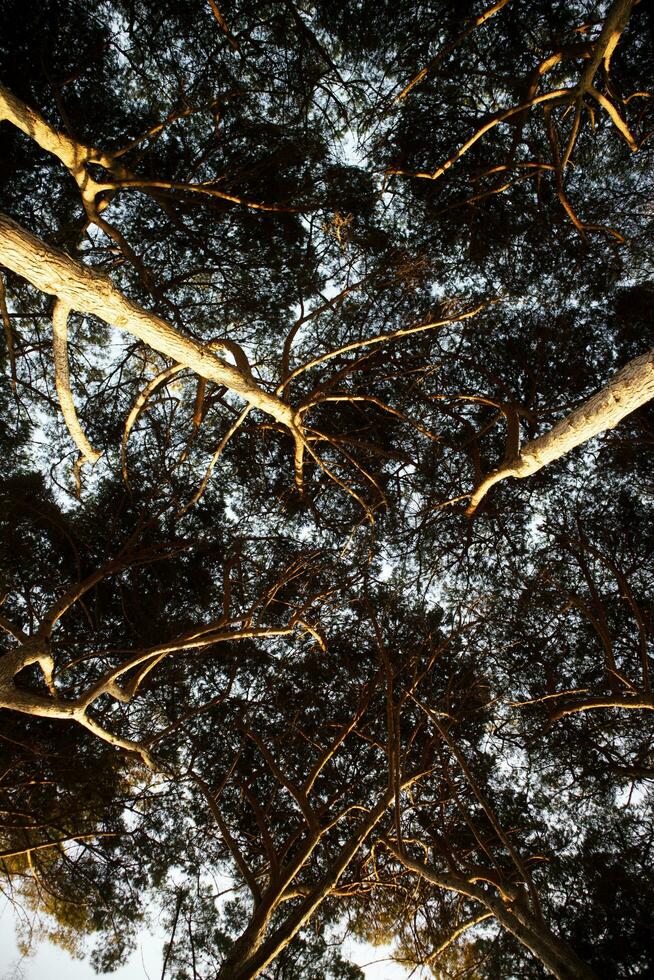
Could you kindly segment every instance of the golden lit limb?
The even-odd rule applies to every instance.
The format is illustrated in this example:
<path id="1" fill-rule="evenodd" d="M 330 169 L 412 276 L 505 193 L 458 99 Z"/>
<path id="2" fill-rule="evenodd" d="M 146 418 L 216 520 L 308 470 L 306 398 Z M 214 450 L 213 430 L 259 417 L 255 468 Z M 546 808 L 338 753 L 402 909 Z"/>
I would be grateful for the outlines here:
<path id="1" fill-rule="evenodd" d="M 56 840 L 33 845 L 20 850 L 0 852 L 0 860 L 10 859 L 31 853 L 59 846 L 67 842 L 94 839 L 104 837 L 115 837 L 120 835 L 114 832 L 96 831 L 95 833 L 69 835 Z"/>
<path id="2" fill-rule="evenodd" d="M 177 512 L 178 516 L 185 513 L 199 501 L 205 491 L 210 479 L 212 473 L 219 458 L 232 436 L 236 433 L 251 411 L 251 406 L 247 405 L 240 413 L 221 440 L 217 448 L 212 456 L 198 489 L 190 501 L 186 504 Z"/>
<path id="3" fill-rule="evenodd" d="M 588 86 L 588 92 L 608 114 L 617 130 L 618 130 L 634 153 L 638 150 L 638 145 L 635 139 L 631 133 L 625 121 L 622 117 L 613 103 L 605 96 L 600 92 L 591 86 Z"/>
<path id="4" fill-rule="evenodd" d="M 146 288 L 152 290 L 152 276 L 139 256 L 130 245 L 120 231 L 100 216 L 100 212 L 109 205 L 109 198 L 99 199 L 98 195 L 104 192 L 115 192 L 124 187 L 177 189 L 206 194 L 262 211 L 292 211 L 296 209 L 250 202 L 236 195 L 231 195 L 205 185 L 179 184 L 167 181 L 144 181 L 137 178 L 119 161 L 120 150 L 114 155 L 74 140 L 50 126 L 42 116 L 0 85 L 0 121 L 7 120 L 18 128 L 45 150 L 55 155 L 67 168 L 77 183 L 88 219 L 98 227 L 115 242 L 122 253 L 135 267 Z M 90 175 L 88 164 L 98 164 L 111 174 L 111 179 L 99 181 Z"/>
<path id="5" fill-rule="evenodd" d="M 165 129 L 166 126 L 188 116 L 203 110 L 200 108 L 195 108 L 187 107 L 179 111 L 173 111 L 169 113 L 165 120 L 151 127 L 139 136 L 134 138 L 125 145 L 119 149 L 111 151 L 111 155 L 113 159 L 117 159 L 129 152 L 151 137 L 156 136 Z"/>
<path id="6" fill-rule="evenodd" d="M 375 396 L 363 395 L 350 395 L 346 394 L 338 395 L 330 395 L 319 393 L 300 405 L 297 412 L 302 416 L 309 410 L 317 405 L 329 402 L 348 402 L 353 403 L 364 402 L 373 404 L 385 411 L 407 422 L 408 420 L 405 415 L 398 410 L 391 407 Z"/>
<path id="7" fill-rule="evenodd" d="M 627 105 L 632 99 L 637 98 L 645 98 L 649 99 L 654 98 L 654 96 L 652 93 L 643 91 L 635 91 L 623 100 L 624 104 Z"/>
<path id="8" fill-rule="evenodd" d="M 470 880 L 462 874 L 454 872 L 440 872 L 434 867 L 411 857 L 387 839 L 382 843 L 402 865 L 439 888 L 465 896 L 478 902 L 511 934 L 527 949 L 533 953 L 557 980 L 573 977 L 583 980 L 597 980 L 596 974 L 581 961 L 570 947 L 553 933 L 542 919 L 521 908 L 521 903 L 494 893 L 488 889 L 475 883 L 479 878 L 475 876 Z"/>
<path id="9" fill-rule="evenodd" d="M 486 307 L 486 303 L 481 303 L 472 309 L 456 315 L 406 328 L 352 342 L 327 352 L 294 369 L 278 387 L 276 391 L 277 396 L 298 376 L 308 370 L 344 353 L 364 347 L 390 342 L 409 335 L 453 324 L 473 317 Z"/>
<path id="10" fill-rule="evenodd" d="M 0 121 L 5 120 L 11 123 L 46 151 L 56 156 L 64 165 L 75 179 L 83 194 L 95 193 L 106 188 L 103 184 L 95 181 L 88 173 L 86 168 L 88 163 L 96 163 L 111 171 L 116 166 L 112 156 L 96 148 L 79 142 L 56 130 L 37 112 L 25 104 L 6 88 L 0 84 Z"/>
<path id="11" fill-rule="evenodd" d="M 432 172 L 409 171 L 401 168 L 388 168 L 386 173 L 390 175 L 401 175 L 432 180 L 438 179 L 450 168 L 480 139 L 491 129 L 515 115 L 537 105 L 549 102 L 562 101 L 576 91 L 570 88 L 562 88 L 536 96 L 519 105 L 496 113 L 484 124 L 453 154 L 439 167 Z"/>
<path id="12" fill-rule="evenodd" d="M 613 428 L 626 416 L 654 397 L 654 350 L 632 360 L 613 377 L 607 385 L 554 426 L 549 432 L 525 444 L 514 459 L 506 463 L 483 479 L 470 496 L 470 503 L 466 512 L 471 517 L 487 493 L 494 485 L 510 477 L 525 478 L 601 432 Z"/>
<path id="13" fill-rule="evenodd" d="M 205 184 L 192 184 L 181 182 L 127 177 L 123 179 L 107 182 L 106 186 L 117 191 L 127 188 L 134 188 L 138 190 L 146 190 L 150 188 L 199 194 L 242 205 L 250 209 L 268 212 L 295 213 L 304 213 L 309 208 L 296 208 L 279 205 L 272 205 L 251 201 L 241 196 L 222 191 L 211 185 L 213 181 Z"/>
<path id="14" fill-rule="evenodd" d="M 628 21 L 635 0 L 614 0 L 603 23 L 602 29 L 599 36 L 593 45 L 593 52 L 588 64 L 584 70 L 578 86 L 578 94 L 583 95 L 592 83 L 601 63 L 604 61 L 607 71 L 613 53 Z"/>
<path id="15" fill-rule="evenodd" d="M 41 115 L 0 85 L 0 121 L 6 119 L 35 141 L 45 150 L 57 156 L 77 182 L 85 205 L 91 206 L 97 217 L 96 196 L 103 191 L 115 191 L 125 187 L 152 188 L 187 191 L 208 195 L 243 205 L 256 210 L 290 212 L 301 210 L 274 205 L 268 205 L 249 201 L 237 195 L 232 195 L 204 184 L 187 184 L 182 182 L 146 180 L 135 177 L 117 159 L 135 143 L 113 154 L 74 140 L 50 126 Z M 96 181 L 89 173 L 87 167 L 89 163 L 98 164 L 114 176 L 108 180 Z M 151 132 L 158 131 L 156 126 Z"/>
<path id="16" fill-rule="evenodd" d="M 126 451 L 129 438 L 132 430 L 151 395 L 162 385 L 185 369 L 183 365 L 178 364 L 167 368 L 159 373 L 142 389 L 134 403 L 127 417 L 122 435 L 120 454 L 122 475 L 125 483 L 129 483 L 128 477 Z"/>
<path id="17" fill-rule="evenodd" d="M 84 712 L 74 715 L 75 720 L 85 728 L 101 739 L 114 747 L 139 755 L 146 767 L 155 772 L 160 770 L 152 755 L 145 746 L 138 742 L 113 734 Z"/>
<path id="18" fill-rule="evenodd" d="M 296 425 L 293 431 L 294 445 L 294 476 L 296 487 L 298 492 L 302 497 L 304 490 L 304 452 L 308 445 L 302 425 Z"/>
<path id="19" fill-rule="evenodd" d="M 618 697 L 612 696 L 591 698 L 582 702 L 577 702 L 557 709 L 550 717 L 550 721 L 554 722 L 568 716 L 593 710 L 608 709 L 644 710 L 654 711 L 654 695 L 634 695 L 632 696 Z"/>
<path id="20" fill-rule="evenodd" d="M 322 441 L 327 442 L 335 447 L 340 454 L 357 470 L 361 473 L 364 478 L 377 490 L 381 502 L 388 508 L 388 498 L 378 483 L 370 473 L 363 467 L 345 450 L 341 444 L 341 440 L 336 437 L 328 436 L 315 430 L 308 430 L 315 432 L 316 439 Z M 366 513 L 372 517 L 372 510 L 365 505 Z"/>
<path id="21" fill-rule="evenodd" d="M 517 161 L 509 164 L 503 164 L 494 166 L 472 177 L 471 180 L 477 180 L 495 173 L 504 172 L 510 170 L 524 168 L 538 170 L 542 170 L 553 171 L 555 168 L 553 164 L 530 161 L 523 162 Z"/>
<path id="22" fill-rule="evenodd" d="M 472 20 L 468 28 L 441 49 L 433 59 L 410 80 L 395 98 L 394 102 L 402 101 L 416 85 L 418 85 L 435 66 L 440 61 L 450 53 L 475 30 L 508 4 L 511 0 L 498 0 L 494 4 Z"/>
<path id="23" fill-rule="evenodd" d="M 560 153 L 557 133 L 550 106 L 545 107 L 544 112 L 548 136 L 552 150 L 556 180 L 557 195 L 566 213 L 582 238 L 586 240 L 586 233 L 592 231 L 603 233 L 615 238 L 621 244 L 626 243 L 623 235 L 614 229 L 607 226 L 583 222 L 576 213 L 564 189 L 564 162 L 571 154 L 578 131 L 581 107 L 581 99 L 577 99 L 576 107 L 572 130 L 563 160 L 560 157 Z"/>
<path id="24" fill-rule="evenodd" d="M 565 150 L 561 159 L 560 168 L 561 173 L 566 169 L 570 161 L 580 130 L 583 107 L 582 100 L 578 99 L 575 106 L 575 113 L 567 145 Z"/>
<path id="25" fill-rule="evenodd" d="M 82 457 L 80 465 L 87 462 L 92 465 L 103 455 L 93 449 L 81 427 L 75 408 L 70 387 L 68 358 L 67 325 L 68 319 L 71 309 L 64 301 L 57 299 L 54 306 L 52 319 L 53 329 L 53 346 L 55 377 L 55 385 L 65 423 L 72 438 L 80 452 Z"/>
<path id="26" fill-rule="evenodd" d="M 287 626 L 279 628 L 259 627 L 232 630 L 216 629 L 209 625 L 171 641 L 135 653 L 120 665 L 109 670 L 85 692 L 75 698 L 66 700 L 59 697 L 53 681 L 54 663 L 46 648 L 44 637 L 40 635 L 27 639 L 19 646 L 0 657 L 0 707 L 39 717 L 74 720 L 111 746 L 139 754 L 145 764 L 155 772 L 160 769 L 143 743 L 111 733 L 87 712 L 103 696 L 107 695 L 125 703 L 129 702 L 136 694 L 141 683 L 152 669 L 168 654 L 193 649 L 202 649 L 219 643 L 254 638 L 265 638 L 291 635 L 300 624 L 306 630 L 307 624 L 294 622 Z M 25 667 L 36 663 L 40 665 L 51 693 L 49 697 L 16 686 L 14 678 Z M 136 674 L 121 687 L 118 682 L 122 676 L 136 669 Z"/>
<path id="27" fill-rule="evenodd" d="M 435 950 L 425 959 L 424 964 L 430 965 L 465 932 L 482 922 L 493 917 L 493 912 L 485 912 L 460 926 Z"/>
<path id="28" fill-rule="evenodd" d="M 210 6 L 216 20 L 226 37 L 229 43 L 235 51 L 239 51 L 240 49 L 238 42 L 231 32 L 223 15 L 215 0 L 209 0 Z"/>
<path id="29" fill-rule="evenodd" d="M 198 378 L 197 382 L 196 393 L 192 423 L 194 430 L 198 430 L 204 418 L 205 410 L 206 380 L 203 378 Z"/>
<path id="30" fill-rule="evenodd" d="M 634 0 L 615 0 L 608 13 L 599 37 L 590 50 L 587 45 L 575 45 L 549 56 L 541 62 L 532 74 L 527 91 L 527 98 L 519 105 L 497 113 L 481 126 L 458 150 L 433 172 L 411 171 L 401 168 L 388 168 L 386 173 L 431 180 L 438 179 L 451 167 L 480 139 L 491 129 L 515 115 L 525 113 L 534 106 L 541 104 L 553 105 L 560 101 L 573 98 L 578 104 L 572 133 L 564 157 L 566 166 L 569 161 L 578 133 L 582 100 L 584 95 L 589 94 L 604 108 L 621 134 L 633 150 L 637 150 L 637 145 L 625 122 L 611 101 L 593 88 L 593 80 L 602 61 L 608 66 L 612 54 L 628 21 Z M 566 57 L 583 57 L 589 59 L 576 87 L 560 89 L 538 95 L 535 94 L 540 78 Z"/>
<path id="31" fill-rule="evenodd" d="M 199 650 L 216 645 L 222 642 L 232 642 L 244 639 L 258 639 L 287 636 L 294 632 L 295 627 L 290 625 L 285 627 L 255 627 L 232 630 L 219 629 L 211 632 L 193 632 L 136 653 L 118 666 L 110 670 L 84 694 L 79 697 L 75 703 L 85 709 L 104 694 L 112 694 L 111 689 L 123 675 L 136 668 L 148 663 L 154 658 L 161 658 L 169 654 L 183 652 L 189 650 Z"/>
<path id="32" fill-rule="evenodd" d="M 523 701 L 515 701 L 509 702 L 511 707 L 522 707 L 537 704 L 556 699 L 573 694 L 584 694 L 589 693 L 589 689 L 579 689 L 575 688 L 562 691 Z"/>
<path id="33" fill-rule="evenodd" d="M 324 637 L 318 628 L 299 616 L 294 616 L 292 620 L 292 624 L 301 626 L 316 642 L 323 653 L 327 653 L 327 645 Z"/>

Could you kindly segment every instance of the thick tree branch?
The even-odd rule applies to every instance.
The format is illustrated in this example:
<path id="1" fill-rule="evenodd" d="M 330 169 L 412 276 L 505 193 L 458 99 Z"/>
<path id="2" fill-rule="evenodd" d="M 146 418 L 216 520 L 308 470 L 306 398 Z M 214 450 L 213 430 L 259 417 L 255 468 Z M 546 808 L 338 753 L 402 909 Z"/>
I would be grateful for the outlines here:
<path id="1" fill-rule="evenodd" d="M 522 910 L 518 901 L 504 901 L 485 888 L 470 881 L 459 874 L 439 872 L 422 862 L 412 858 L 391 843 L 385 842 L 387 848 L 402 865 L 438 887 L 463 895 L 482 904 L 508 932 L 539 959 L 557 980 L 597 980 L 595 973 L 583 963 L 565 942 L 554 935 L 545 924 Z"/>
<path id="2" fill-rule="evenodd" d="M 613 428 L 626 416 L 654 398 L 654 349 L 630 361 L 607 385 L 558 423 L 547 433 L 527 443 L 515 458 L 485 477 L 473 492 L 466 513 L 470 516 L 474 514 L 483 498 L 494 485 L 510 477 L 523 478 L 531 475 L 549 463 L 561 457 L 577 446 L 582 444 L 601 432 Z"/>
<path id="3" fill-rule="evenodd" d="M 286 427 L 293 428 L 295 411 L 277 397 L 266 392 L 241 370 L 219 359 L 198 343 L 180 333 L 164 320 L 123 295 L 108 276 L 73 259 L 63 252 L 43 242 L 7 216 L 0 214 L 0 262 L 44 292 L 56 296 L 71 309 L 94 315 L 108 323 L 137 337 L 153 349 L 193 370 L 202 377 L 229 388 L 253 406 L 261 409 Z"/>

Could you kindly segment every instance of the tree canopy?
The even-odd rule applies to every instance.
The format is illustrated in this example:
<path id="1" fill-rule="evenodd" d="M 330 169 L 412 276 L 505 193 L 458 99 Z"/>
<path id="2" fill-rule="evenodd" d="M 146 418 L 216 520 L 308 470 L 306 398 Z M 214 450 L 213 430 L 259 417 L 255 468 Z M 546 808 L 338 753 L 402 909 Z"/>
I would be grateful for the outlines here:
<path id="1" fill-rule="evenodd" d="M 182 980 L 361 978 L 339 946 L 344 935 L 392 945 L 397 962 L 438 978 L 629 978 L 654 974 L 654 727 L 653 332 L 654 10 L 643 0 L 420 0 L 325 2 L 226 0 L 0 0 L 0 188 L 1 442 L 0 889 L 39 918 L 43 933 L 108 972 L 128 958 L 138 926 L 157 908 L 169 929 L 162 976 Z"/>

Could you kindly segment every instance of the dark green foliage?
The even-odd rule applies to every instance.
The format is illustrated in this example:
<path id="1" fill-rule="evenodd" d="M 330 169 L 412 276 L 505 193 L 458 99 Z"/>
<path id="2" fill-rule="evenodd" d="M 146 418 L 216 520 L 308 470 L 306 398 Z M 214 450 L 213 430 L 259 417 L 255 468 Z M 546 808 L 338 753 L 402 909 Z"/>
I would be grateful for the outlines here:
<path id="1" fill-rule="evenodd" d="M 51 352 L 52 300 L 4 269 L 0 460 L 0 589 L 4 663 L 71 593 L 47 644 L 55 664 L 56 699 L 37 663 L 15 675 L 16 690 L 69 705 L 127 662 L 133 663 L 87 710 L 96 736 L 76 722 L 0 708 L 0 886 L 42 916 L 44 933 L 84 955 L 102 972 L 124 963 L 139 925 L 158 909 L 169 935 L 163 975 L 181 980 L 361 978 L 337 947 L 345 932 L 394 945 L 397 961 L 442 976 L 503 980 L 547 976 L 543 963 L 493 917 L 453 936 L 483 911 L 479 898 L 434 885 L 405 867 L 393 848 L 523 910 L 606 980 L 654 975 L 652 856 L 654 562 L 651 404 L 526 480 L 499 483 L 470 520 L 461 500 L 517 446 L 547 431 L 652 344 L 653 21 L 651 4 L 636 3 L 614 53 L 593 83 L 618 111 L 638 149 L 634 153 L 599 100 L 586 91 L 570 166 L 558 167 L 576 117 L 574 95 L 513 114 L 452 159 L 481 124 L 541 93 L 578 85 L 611 4 L 511 0 L 473 30 L 481 2 L 228 2 L 0 0 L 0 82 L 68 137 L 119 155 L 131 180 L 102 192 L 104 228 L 88 222 L 77 187 L 58 159 L 7 122 L 0 123 L 0 209 L 48 242 L 109 274 L 119 289 L 201 344 L 226 339 L 241 348 L 261 389 L 281 395 L 301 413 L 308 442 L 302 491 L 295 478 L 290 434 L 260 410 L 252 411 L 207 468 L 244 404 L 237 395 L 182 370 L 153 386 L 121 448 L 130 411 L 145 388 L 173 362 L 90 316 L 70 316 L 68 353 L 73 396 L 83 429 L 103 458 L 74 485 L 75 449 L 59 411 Z M 137 695 L 121 699 L 147 664 Z M 396 98 L 423 67 L 428 71 L 403 98 Z M 103 166 L 87 165 L 95 181 L 108 178 Z"/>

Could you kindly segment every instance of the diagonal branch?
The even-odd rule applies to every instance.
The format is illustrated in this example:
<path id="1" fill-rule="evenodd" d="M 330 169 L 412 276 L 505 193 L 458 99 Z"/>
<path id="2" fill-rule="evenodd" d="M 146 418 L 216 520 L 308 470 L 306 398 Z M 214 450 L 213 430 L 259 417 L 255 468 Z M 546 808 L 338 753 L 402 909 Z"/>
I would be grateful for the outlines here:
<path id="1" fill-rule="evenodd" d="M 605 430 L 614 428 L 624 417 L 654 398 L 654 349 L 631 361 L 614 376 L 606 386 L 559 422 L 547 433 L 527 443 L 516 456 L 485 477 L 471 494 L 466 514 L 472 516 L 487 493 L 494 485 L 510 477 L 525 478 Z"/>
<path id="2" fill-rule="evenodd" d="M 291 381 L 304 372 L 328 360 L 355 349 L 383 344 L 417 333 L 450 325 L 475 316 L 486 307 L 488 303 L 481 303 L 476 306 L 461 313 L 441 319 L 421 323 L 415 326 L 402 328 L 392 331 L 349 343 L 318 356 L 298 367 L 288 374 L 276 390 L 279 395 Z"/>
<path id="3" fill-rule="evenodd" d="M 210 6 L 216 20 L 226 37 L 229 43 L 235 51 L 239 51 L 240 47 L 238 42 L 229 29 L 228 25 L 222 13 L 215 0 L 209 0 Z"/>
<path id="4" fill-rule="evenodd" d="M 261 409 L 289 429 L 294 423 L 294 410 L 279 399 L 260 388 L 250 375 L 215 356 L 197 342 L 183 335 L 160 317 L 151 313 L 121 293 L 108 276 L 73 259 L 63 252 L 43 242 L 7 216 L 0 214 L 0 262 L 44 292 L 56 296 L 70 308 L 98 317 L 106 322 L 139 338 L 152 348 L 193 370 L 202 377 L 229 388 L 252 405 Z"/>
<path id="5" fill-rule="evenodd" d="M 483 24 L 508 4 L 511 0 L 497 0 L 494 4 L 472 20 L 468 27 L 454 39 L 444 46 L 427 65 L 423 68 L 407 83 L 399 94 L 395 97 L 394 102 L 400 102 L 408 95 L 415 86 L 419 84 L 434 67 L 472 33 L 475 29 Z"/>

